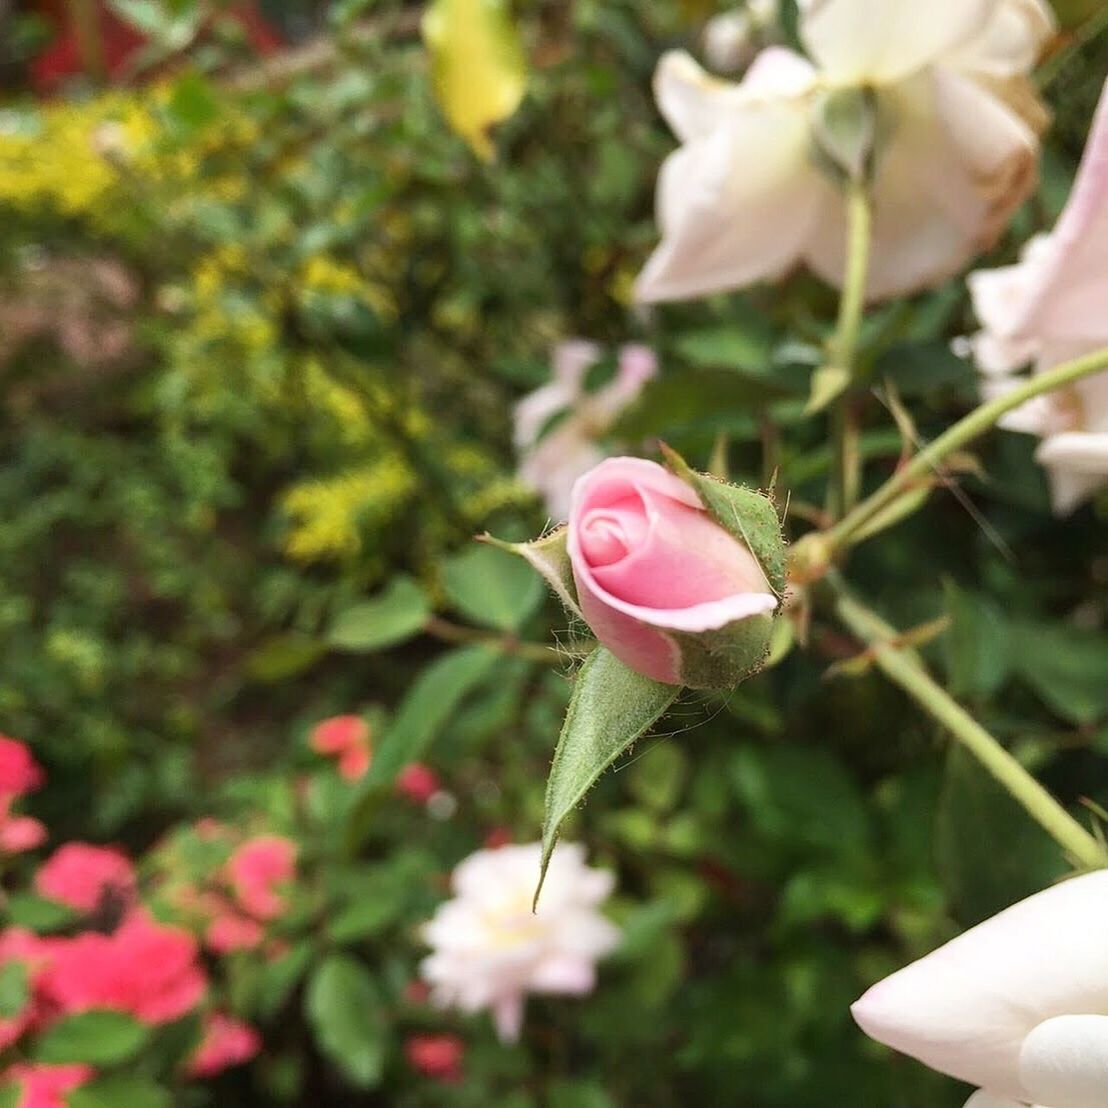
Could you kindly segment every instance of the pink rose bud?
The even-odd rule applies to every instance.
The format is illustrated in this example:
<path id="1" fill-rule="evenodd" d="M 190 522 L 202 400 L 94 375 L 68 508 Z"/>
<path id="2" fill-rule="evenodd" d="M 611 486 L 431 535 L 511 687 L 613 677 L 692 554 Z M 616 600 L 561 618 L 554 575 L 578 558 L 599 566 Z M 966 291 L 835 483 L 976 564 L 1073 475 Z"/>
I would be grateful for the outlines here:
<path id="1" fill-rule="evenodd" d="M 772 619 L 785 585 L 785 552 L 777 513 L 771 501 L 762 494 L 693 473 L 677 455 L 667 452 L 670 470 L 647 460 L 628 458 L 607 459 L 578 480 L 574 488 L 568 526 L 535 543 L 513 547 L 544 574 L 569 608 L 587 622 L 600 643 L 630 668 L 659 682 L 702 688 L 728 688 L 758 670 L 767 655 Z"/>

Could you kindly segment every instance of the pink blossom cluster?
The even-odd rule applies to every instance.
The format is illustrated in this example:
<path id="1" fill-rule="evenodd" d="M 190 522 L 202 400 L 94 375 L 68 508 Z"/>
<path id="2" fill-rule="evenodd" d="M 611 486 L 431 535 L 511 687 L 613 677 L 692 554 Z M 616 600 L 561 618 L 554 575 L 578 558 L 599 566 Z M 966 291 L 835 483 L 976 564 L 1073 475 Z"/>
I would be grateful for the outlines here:
<path id="1" fill-rule="evenodd" d="M 138 876 L 130 858 L 117 848 L 70 841 L 59 846 L 34 873 L 33 884 L 37 895 L 72 909 L 87 926 L 71 934 L 42 936 L 16 925 L 0 928 L 0 970 L 14 963 L 22 965 L 29 988 L 21 1010 L 0 1018 L 0 1051 L 12 1047 L 68 1017 L 96 1010 L 118 1011 L 150 1026 L 169 1023 L 199 1009 L 210 990 L 196 937 L 181 926 L 159 922 L 139 899 Z M 271 920 L 286 906 L 277 888 L 292 876 L 295 856 L 293 843 L 276 837 L 259 837 L 243 843 L 226 863 L 224 878 L 239 906 L 256 920 Z M 202 1039 L 186 1066 L 191 1077 L 206 1078 L 252 1058 L 261 1047 L 257 1030 L 216 1010 L 204 1013 Z M 41 786 L 46 776 L 24 743 L 0 735 L 0 849 L 11 854 L 11 831 L 25 820 L 40 830 L 20 851 L 43 842 L 47 834 L 38 821 L 10 815 L 12 802 Z M 88 1065 L 53 1065 L 19 1062 L 0 1072 L 0 1085 L 20 1087 L 19 1108 L 62 1108 L 65 1095 L 96 1076 Z"/>
<path id="2" fill-rule="evenodd" d="M 17 854 L 39 847 L 46 840 L 46 830 L 41 822 L 31 817 L 14 815 L 11 810 L 15 802 L 40 787 L 44 779 L 44 773 L 26 746 L 17 740 L 0 734 L 0 855 Z"/>
<path id="3" fill-rule="evenodd" d="M 316 753 L 336 759 L 340 775 L 350 781 L 359 780 L 368 771 L 372 757 L 371 734 L 369 724 L 359 715 L 348 714 L 331 717 L 318 723 L 311 732 L 310 745 Z"/>

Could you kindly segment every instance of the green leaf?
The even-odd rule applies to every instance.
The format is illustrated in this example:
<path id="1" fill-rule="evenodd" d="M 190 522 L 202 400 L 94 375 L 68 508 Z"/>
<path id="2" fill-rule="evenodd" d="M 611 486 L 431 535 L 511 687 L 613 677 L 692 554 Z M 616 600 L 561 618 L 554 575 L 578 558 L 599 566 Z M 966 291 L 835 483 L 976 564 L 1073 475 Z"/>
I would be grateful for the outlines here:
<path id="1" fill-rule="evenodd" d="M 960 922 L 970 925 L 981 921 L 1017 901 L 1051 884 L 1069 869 L 1058 845 L 963 748 L 954 745 L 948 753 L 935 826 L 935 855 L 942 884 Z"/>
<path id="2" fill-rule="evenodd" d="M 326 651 L 326 645 L 316 638 L 296 632 L 289 632 L 270 636 L 251 652 L 246 661 L 247 672 L 256 681 L 273 684 L 282 682 L 299 675 L 314 665 Z"/>
<path id="3" fill-rule="evenodd" d="M 28 1000 L 29 992 L 27 967 L 22 961 L 12 961 L 0 967 L 0 1020 L 13 1018 L 22 1012 Z"/>
<path id="4" fill-rule="evenodd" d="M 654 681 L 631 670 L 604 648 L 599 646 L 585 661 L 575 680 L 573 692 L 554 756 L 547 785 L 542 837 L 543 847 L 541 870 L 534 900 L 537 904 L 549 861 L 563 823 L 603 772 L 640 737 L 654 725 L 677 697 L 680 688 Z"/>
<path id="5" fill-rule="evenodd" d="M 385 589 L 373 600 L 356 605 L 339 614 L 328 633 L 329 645 L 338 650 L 356 653 L 378 651 L 405 641 L 420 632 L 432 612 L 429 600 L 420 586 L 410 578 L 401 576 L 393 579 Z"/>
<path id="6" fill-rule="evenodd" d="M 68 906 L 28 893 L 15 893 L 8 900 L 6 906 L 6 915 L 9 922 L 15 925 L 25 927 L 37 933 L 47 933 L 59 930 L 71 924 L 76 919 L 76 913 Z"/>
<path id="7" fill-rule="evenodd" d="M 129 1015 L 111 1010 L 93 1010 L 68 1017 L 51 1026 L 37 1042 L 36 1059 L 48 1063 L 85 1063 L 102 1066 L 115 1064 L 127 1060 L 139 1052 L 149 1039 L 150 1029 Z"/>
<path id="8" fill-rule="evenodd" d="M 736 752 L 732 765 L 732 778 L 739 796 L 749 810 L 754 824 L 763 835 L 804 849 L 856 856 L 867 849 L 870 835 L 869 817 L 864 796 L 839 760 L 823 748 L 790 746 L 764 748 L 745 746 Z"/>
<path id="9" fill-rule="evenodd" d="M 773 359 L 773 334 L 759 319 L 755 318 L 748 323 L 738 326 L 731 325 L 704 329 L 686 333 L 677 338 L 674 345 L 678 354 L 692 365 L 701 368 L 742 371 L 767 380 L 759 382 L 784 393 L 788 391 L 767 378 Z"/>
<path id="10" fill-rule="evenodd" d="M 311 942 L 302 942 L 293 946 L 279 958 L 265 964 L 259 979 L 257 993 L 257 1004 L 259 1012 L 265 1017 L 272 1017 L 281 1009 L 306 972 L 313 958 L 314 950 Z"/>
<path id="11" fill-rule="evenodd" d="M 548 1090 L 546 1103 L 548 1108 L 616 1108 L 615 1103 L 600 1084 L 589 1081 L 560 1080 L 551 1083 Z"/>
<path id="12" fill-rule="evenodd" d="M 172 1100 L 169 1091 L 144 1078 L 121 1075 L 114 1075 L 98 1079 L 68 1094 L 66 1101 L 68 1108 L 172 1108 Z"/>
<path id="13" fill-rule="evenodd" d="M 1108 716 L 1108 652 L 1102 632 L 1089 631 L 1062 624 L 1014 624 L 1011 628 L 1012 665 L 1022 678 L 1060 718 L 1082 725 L 1093 723 Z"/>
<path id="14" fill-rule="evenodd" d="M 610 432 L 611 438 L 632 442 L 701 426 L 708 428 L 731 428 L 738 419 L 745 431 L 747 425 L 756 426 L 752 419 L 772 401 L 781 397 L 787 391 L 771 378 L 755 378 L 724 369 L 693 369 L 656 378 L 644 388 L 638 399 L 616 422 Z"/>
<path id="15" fill-rule="evenodd" d="M 1008 629 L 999 606 L 988 598 L 959 588 L 951 582 L 945 582 L 946 609 L 951 617 L 951 626 L 943 638 L 948 685 L 953 695 L 960 697 L 985 697 L 997 691 L 1003 684 L 1010 670 L 1010 641 Z"/>
<path id="16" fill-rule="evenodd" d="M 22 1084 L 16 1084 L 7 1081 L 0 1085 L 0 1108 L 19 1108 L 19 1102 L 23 1099 L 22 1094 Z"/>
<path id="17" fill-rule="evenodd" d="M 473 622 L 507 632 L 516 632 L 543 602 L 544 590 L 541 581 L 528 566 L 507 552 L 490 545 L 474 546 L 444 562 L 442 568 L 443 587 L 453 607 Z"/>
<path id="18" fill-rule="evenodd" d="M 421 756 L 467 694 L 490 674 L 500 659 L 498 651 L 484 646 L 471 646 L 452 651 L 438 659 L 424 670 L 408 691 L 379 745 L 366 780 L 366 786 L 389 784 L 403 767 Z"/>
<path id="19" fill-rule="evenodd" d="M 888 349 L 877 359 L 874 372 L 877 377 L 891 379 L 901 397 L 933 396 L 942 389 L 964 387 L 968 390 L 976 387 L 976 375 L 972 365 L 955 354 L 946 340 L 921 343 L 898 343 Z"/>
<path id="20" fill-rule="evenodd" d="M 375 1088 L 382 1080 L 386 1051 L 387 1027 L 385 1009 L 378 987 L 364 966 L 348 955 L 334 954 L 323 961 L 312 975 L 306 990 L 305 1009 L 318 1046 L 358 1089 Z"/>
<path id="21" fill-rule="evenodd" d="M 452 651 L 442 656 L 425 669 L 410 687 L 376 749 L 370 769 L 363 782 L 361 792 L 352 810 L 348 830 L 348 839 L 359 841 L 372 814 L 379 791 L 390 785 L 404 766 L 420 758 L 469 693 L 493 672 L 501 657 L 499 651 L 483 646 L 472 646 Z"/>
<path id="22" fill-rule="evenodd" d="M 189 131 L 201 130 L 219 118 L 219 101 L 210 83 L 199 73 L 191 72 L 185 74 L 175 81 L 170 91 L 167 109 L 173 122 Z"/>

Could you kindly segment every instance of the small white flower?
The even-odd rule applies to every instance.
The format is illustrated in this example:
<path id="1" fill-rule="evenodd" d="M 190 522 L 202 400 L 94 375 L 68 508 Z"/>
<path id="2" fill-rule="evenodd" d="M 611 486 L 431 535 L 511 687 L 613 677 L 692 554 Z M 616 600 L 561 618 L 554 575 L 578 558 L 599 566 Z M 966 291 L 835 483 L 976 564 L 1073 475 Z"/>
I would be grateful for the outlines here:
<path id="1" fill-rule="evenodd" d="M 1011 214 L 1033 188 L 1045 112 L 1026 76 L 1055 25 L 1043 0 L 801 0 L 800 34 L 811 60 L 781 46 L 764 49 L 738 85 L 708 76 L 686 52 L 671 52 L 662 58 L 654 81 L 659 107 L 683 145 L 664 164 L 658 182 L 657 205 L 662 241 L 639 278 L 636 293 L 641 301 L 685 299 L 775 279 L 802 263 L 833 284 L 841 284 L 845 262 L 845 202 L 841 180 L 817 151 L 818 116 L 829 95 L 854 94 L 871 99 L 874 151 L 872 170 L 873 246 L 867 294 L 871 301 L 914 291 L 946 279 L 997 238 Z"/>
<path id="2" fill-rule="evenodd" d="M 602 348 L 586 340 L 572 339 L 556 346 L 552 361 L 553 379 L 516 404 L 514 440 L 520 459 L 519 478 L 542 494 L 550 517 L 557 522 L 567 519 L 571 490 L 578 477 L 594 467 L 608 455 L 597 442 L 624 409 L 635 400 L 646 383 L 657 374 L 657 361 L 652 349 L 633 343 L 619 348 L 616 378 L 593 392 L 586 388 L 586 374 L 602 357 Z M 562 420 L 550 426 L 559 414 Z"/>
<path id="3" fill-rule="evenodd" d="M 1054 230 L 1029 241 L 1018 264 L 970 275 L 969 283 L 976 311 L 985 329 L 971 340 L 978 367 L 987 375 L 983 390 L 987 396 L 1002 394 L 1020 384 L 1016 372 L 1033 362 L 1038 373 L 1108 345 L 1108 118 L 1108 88 L 1106 84 L 1071 196 Z M 1048 469 L 1055 512 L 1066 515 L 1108 482 L 1108 372 L 1081 380 L 1071 387 L 1041 396 L 1003 417 L 1002 426 L 1043 437 L 1036 458 Z"/>
<path id="4" fill-rule="evenodd" d="M 1108 1104 L 1108 948 L 1102 923 L 1108 916 L 1108 870 L 1078 877 L 1024 900 L 872 987 L 851 1009 L 866 1034 L 949 1075 L 982 1087 L 965 1108 L 1019 1108 L 1028 1104 L 1044 1108 L 1101 1108 Z"/>
<path id="5" fill-rule="evenodd" d="M 620 932 L 597 908 L 610 895 L 614 880 L 610 872 L 587 867 L 582 846 L 559 843 L 553 854 L 537 911 L 532 912 L 532 901 L 540 869 L 541 847 L 538 843 L 478 851 L 459 864 L 452 876 L 453 899 L 443 904 L 423 930 L 423 938 L 434 951 L 421 963 L 421 975 L 432 988 L 432 1002 L 469 1012 L 490 1009 L 501 1040 L 516 1041 L 520 1032 L 527 993 L 586 995 L 595 985 L 595 963 L 618 946 Z"/>

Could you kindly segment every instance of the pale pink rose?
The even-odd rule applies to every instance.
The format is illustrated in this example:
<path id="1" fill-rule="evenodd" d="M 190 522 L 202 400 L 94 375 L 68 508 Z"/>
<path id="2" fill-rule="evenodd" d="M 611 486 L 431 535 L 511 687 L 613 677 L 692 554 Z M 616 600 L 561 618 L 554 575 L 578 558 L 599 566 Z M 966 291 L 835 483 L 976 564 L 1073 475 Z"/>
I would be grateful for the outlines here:
<path id="1" fill-rule="evenodd" d="M 580 610 L 599 641 L 629 667 L 660 682 L 683 684 L 680 647 L 671 634 L 715 631 L 738 621 L 775 611 L 778 602 L 752 553 L 711 518 L 690 486 L 655 463 L 635 458 L 607 459 L 576 483 L 572 496 L 567 543 Z"/>
<path id="2" fill-rule="evenodd" d="M 1102 1108 L 1108 1088 L 1108 947 L 1101 924 L 1108 916 L 1108 871 L 1099 871 L 1064 882 L 1015 905 L 871 988 L 852 1008 L 855 1019 L 868 1035 L 943 1072 L 984 1089 L 970 1104 L 975 1108 L 1035 1104 L 1057 1108 Z"/>
<path id="3" fill-rule="evenodd" d="M 432 1035 L 413 1035 L 404 1043 L 404 1053 L 410 1065 L 424 1075 L 441 1082 L 451 1084 L 460 1081 L 463 1073 L 462 1064 L 465 1047 L 459 1036 L 448 1034 Z"/>
<path id="4" fill-rule="evenodd" d="M 8 736 L 0 735 L 0 797 L 17 797 L 38 789 L 44 782 L 45 774 L 25 744 Z"/>
<path id="5" fill-rule="evenodd" d="M 11 1066 L 3 1074 L 2 1085 L 15 1084 L 21 1086 L 21 1094 L 16 1103 L 16 1108 L 66 1108 L 66 1094 L 91 1080 L 96 1073 L 90 1066 L 82 1064 L 51 1065 L 38 1063 L 21 1062 Z"/>
<path id="6" fill-rule="evenodd" d="M 642 302 L 685 299 L 778 279 L 803 264 L 834 285 L 841 285 L 845 268 L 847 218 L 842 172 L 814 153 L 822 142 L 819 115 L 828 95 L 858 92 L 871 99 L 876 118 L 871 185 L 873 228 L 867 296 L 872 301 L 916 291 L 947 279 L 995 240 L 1034 185 L 1039 151 L 1038 134 L 1048 118 L 1026 76 L 1054 27 L 1049 8 L 1037 0 L 802 0 L 799 30 L 808 57 L 782 47 L 767 47 L 738 84 L 709 76 L 684 51 L 663 56 L 654 81 L 659 108 L 683 145 L 665 162 L 658 180 L 657 205 L 662 241 L 637 281 L 636 295 Z"/>
<path id="7" fill-rule="evenodd" d="M 600 361 L 603 351 L 596 345 L 576 338 L 559 344 L 553 355 L 553 379 L 516 405 L 514 441 L 521 460 L 519 478 L 542 494 L 550 517 L 558 522 L 567 518 L 571 490 L 575 480 L 607 456 L 599 441 L 616 419 L 638 396 L 647 382 L 658 374 L 657 358 L 649 348 L 635 343 L 619 348 L 617 374 L 611 382 L 591 392 L 586 387 L 587 372 Z M 563 417 L 544 434 L 543 429 L 559 414 Z"/>
<path id="8" fill-rule="evenodd" d="M 201 1042 L 187 1065 L 188 1073 L 199 1078 L 211 1078 L 229 1068 L 243 1064 L 254 1058 L 260 1051 L 262 1044 L 261 1036 L 255 1028 L 249 1024 L 219 1012 L 212 1012 L 205 1017 Z"/>
<path id="9" fill-rule="evenodd" d="M 976 312 L 985 329 L 971 342 L 978 366 L 987 376 L 984 389 L 987 396 L 1000 395 L 1020 384 L 1016 372 L 1033 362 L 1036 373 L 1108 346 L 1108 268 L 1104 260 L 1108 255 L 1108 88 L 1106 84 L 1071 196 L 1052 233 L 1029 241 L 1019 264 L 973 274 L 968 278 Z M 1003 417 L 1001 426 L 1042 437 L 1036 457 L 1048 470 L 1055 512 L 1066 515 L 1108 483 L 1108 371 L 1033 400 Z"/>
<path id="10" fill-rule="evenodd" d="M 47 840 L 47 830 L 39 820 L 24 816 L 11 816 L 5 809 L 4 803 L 0 801 L 0 853 L 15 854 L 35 849 Z"/>
<path id="11" fill-rule="evenodd" d="M 277 892 L 281 887 L 289 884 L 295 876 L 296 846 L 290 839 L 269 835 L 255 838 L 244 843 L 236 850 L 226 864 L 227 877 L 238 902 L 244 910 L 260 920 L 270 920 L 282 914 L 286 907 L 285 898 Z"/>
<path id="12" fill-rule="evenodd" d="M 35 888 L 40 895 L 84 912 L 92 912 L 99 906 L 106 893 L 125 902 L 133 896 L 137 879 L 133 864 L 127 856 L 117 849 L 78 842 L 70 842 L 59 847 L 43 864 L 35 875 Z"/>
<path id="13" fill-rule="evenodd" d="M 502 1040 L 517 1041 L 521 1030 L 525 1000 L 529 993 L 585 995 L 595 987 L 595 962 L 617 947 L 621 933 L 597 910 L 613 889 L 612 874 L 586 866 L 583 847 L 563 843 L 555 847 L 538 910 L 531 909 L 540 862 L 540 843 L 477 851 L 464 860 L 451 875 L 454 898 L 441 906 L 421 934 L 433 951 L 421 964 L 420 973 L 432 988 L 432 1003 L 472 1012 L 489 1009 Z"/>
<path id="14" fill-rule="evenodd" d="M 372 760 L 369 726 L 362 717 L 354 715 L 341 715 L 322 721 L 313 728 L 310 740 L 313 750 L 323 755 L 337 757 L 340 774 L 347 780 L 358 780 L 367 772 Z"/>
<path id="15" fill-rule="evenodd" d="M 396 790 L 416 804 L 425 804 L 441 789 L 441 782 L 435 771 L 425 764 L 417 762 L 407 765 L 396 778 Z"/>
<path id="16" fill-rule="evenodd" d="M 51 958 L 42 978 L 42 991 L 61 1012 L 71 1014 L 101 1008 L 125 1012 L 144 1022 L 156 1024 L 174 1021 L 196 1007 L 206 991 L 206 980 L 197 960 L 197 944 L 191 935 L 180 928 L 158 924 L 142 910 L 133 910 L 111 936 L 90 931 L 60 943 L 51 950 Z"/>

